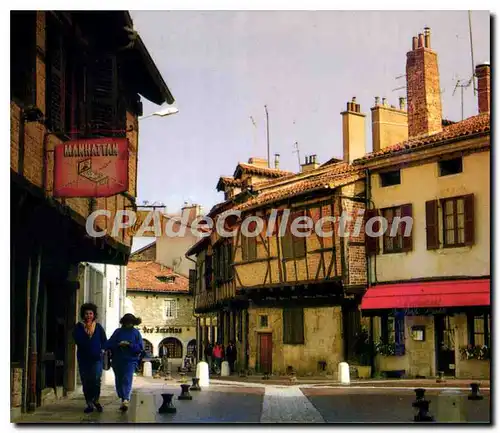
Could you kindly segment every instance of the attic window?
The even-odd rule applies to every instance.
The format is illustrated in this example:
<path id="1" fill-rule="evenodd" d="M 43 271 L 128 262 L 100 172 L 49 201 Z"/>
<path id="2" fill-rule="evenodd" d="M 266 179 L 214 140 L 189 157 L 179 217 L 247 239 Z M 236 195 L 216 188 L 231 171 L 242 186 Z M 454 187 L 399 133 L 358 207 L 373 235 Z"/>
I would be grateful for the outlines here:
<path id="1" fill-rule="evenodd" d="M 156 276 L 156 278 L 160 281 L 164 283 L 174 283 L 176 277 L 174 276 Z"/>
<path id="2" fill-rule="evenodd" d="M 380 178 L 381 186 L 385 187 L 402 184 L 401 183 L 401 177 L 400 170 L 393 170 L 395 171 L 390 171 L 383 173 L 380 174 Z"/>
<path id="3" fill-rule="evenodd" d="M 438 162 L 439 170 L 439 176 L 446 176 L 463 172 L 462 157 L 452 159 L 440 161 Z"/>

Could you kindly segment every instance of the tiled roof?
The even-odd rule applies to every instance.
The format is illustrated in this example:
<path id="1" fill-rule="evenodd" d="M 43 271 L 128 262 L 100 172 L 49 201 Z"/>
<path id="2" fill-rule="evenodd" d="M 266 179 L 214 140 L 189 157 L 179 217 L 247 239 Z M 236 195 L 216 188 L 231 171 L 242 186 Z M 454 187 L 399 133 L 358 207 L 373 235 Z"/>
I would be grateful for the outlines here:
<path id="1" fill-rule="evenodd" d="M 223 191 L 225 186 L 236 187 L 241 187 L 243 184 L 242 180 L 238 179 L 234 179 L 233 177 L 227 177 L 221 176 L 217 185 L 217 191 Z"/>
<path id="2" fill-rule="evenodd" d="M 290 178 L 284 179 L 280 182 L 273 181 L 259 184 L 259 188 L 254 191 L 258 196 L 235 207 L 238 210 L 246 210 L 289 198 L 298 194 L 303 194 L 318 188 L 335 188 L 355 181 L 364 177 L 364 172 L 360 171 L 345 162 L 332 165 L 296 175 Z"/>
<path id="3" fill-rule="evenodd" d="M 239 163 L 236 168 L 233 176 L 235 179 L 239 179 L 243 173 L 246 173 L 271 177 L 281 177 L 287 175 L 292 174 L 292 172 L 276 169 L 275 168 L 261 167 L 255 165 L 244 163 Z"/>
<path id="4" fill-rule="evenodd" d="M 390 156 L 412 152 L 431 145 L 448 140 L 462 137 L 465 139 L 469 136 L 490 131 L 490 113 L 484 113 L 469 118 L 457 123 L 453 123 L 446 127 L 440 132 L 435 134 L 419 136 L 398 144 L 368 154 L 354 161 L 354 165 L 365 163 L 371 160 L 385 156 Z"/>
<path id="5" fill-rule="evenodd" d="M 189 282 L 187 278 L 176 273 L 170 268 L 163 266 L 156 262 L 151 261 L 129 262 L 127 266 L 127 290 L 136 291 L 159 292 L 170 292 L 189 293 Z M 175 276 L 175 281 L 172 283 L 160 281 L 157 277 L 166 277 L 169 276 Z"/>

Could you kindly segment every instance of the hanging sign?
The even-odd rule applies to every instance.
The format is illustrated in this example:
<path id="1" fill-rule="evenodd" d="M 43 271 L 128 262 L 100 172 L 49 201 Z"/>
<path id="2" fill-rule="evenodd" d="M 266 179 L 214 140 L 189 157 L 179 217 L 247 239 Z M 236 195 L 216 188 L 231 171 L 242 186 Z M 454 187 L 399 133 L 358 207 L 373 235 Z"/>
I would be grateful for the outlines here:
<path id="1" fill-rule="evenodd" d="M 54 174 L 54 189 L 53 196 L 58 197 L 109 197 L 128 190 L 128 162 L 129 158 L 128 139 L 110 137 L 106 138 L 83 139 L 68 141 L 55 147 Z"/>

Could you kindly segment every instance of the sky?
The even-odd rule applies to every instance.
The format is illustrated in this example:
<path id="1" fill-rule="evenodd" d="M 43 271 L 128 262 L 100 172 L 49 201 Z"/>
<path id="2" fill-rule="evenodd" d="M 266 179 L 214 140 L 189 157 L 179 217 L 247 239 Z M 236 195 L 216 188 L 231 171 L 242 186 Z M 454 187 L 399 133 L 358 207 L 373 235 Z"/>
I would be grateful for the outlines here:
<path id="1" fill-rule="evenodd" d="M 457 79 L 468 80 L 472 74 L 468 11 L 131 11 L 134 26 L 141 36 L 164 79 L 175 98 L 179 113 L 165 118 L 151 117 L 140 121 L 138 185 L 138 201 L 163 201 L 169 213 L 177 213 L 185 202 L 200 204 L 205 212 L 223 199 L 223 193 L 215 190 L 220 175 L 231 176 L 238 162 L 246 162 L 251 156 L 267 158 L 265 104 L 269 113 L 270 149 L 272 162 L 276 153 L 280 153 L 280 169 L 298 172 L 300 167 L 293 143 L 298 142 L 302 164 L 306 155 L 316 154 L 320 164 L 332 157 L 342 157 L 342 127 L 340 113 L 354 95 L 366 116 L 367 151 L 371 151 L 370 109 L 376 96 L 387 98 L 388 103 L 397 106 L 399 96 L 406 96 L 404 76 L 407 52 L 411 49 L 412 39 L 427 26 L 431 28 L 431 46 L 438 54 L 444 118 L 457 121 L 462 119 L 460 88 L 453 95 Z M 488 11 L 473 11 L 472 16 L 474 64 L 490 61 L 490 16 Z M 477 101 L 470 86 L 464 90 L 464 118 L 477 114 Z M 144 116 L 160 108 L 144 99 Z M 133 249 L 146 243 L 137 239 Z"/>

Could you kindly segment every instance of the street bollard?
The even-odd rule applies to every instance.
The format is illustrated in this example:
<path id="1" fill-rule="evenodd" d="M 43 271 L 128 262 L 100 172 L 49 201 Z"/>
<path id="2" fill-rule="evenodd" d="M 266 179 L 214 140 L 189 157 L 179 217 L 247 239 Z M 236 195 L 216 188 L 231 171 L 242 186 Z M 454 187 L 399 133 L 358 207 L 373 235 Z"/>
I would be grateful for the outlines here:
<path id="1" fill-rule="evenodd" d="M 440 383 L 445 382 L 444 377 L 444 372 L 442 371 L 438 371 L 438 378 L 436 379 L 436 383 Z"/>
<path id="2" fill-rule="evenodd" d="M 348 363 L 344 362 L 340 362 L 338 366 L 338 379 L 341 384 L 344 384 L 349 385 L 350 383 L 350 376 L 349 367 Z"/>
<path id="3" fill-rule="evenodd" d="M 230 371 L 229 362 L 227 361 L 223 361 L 221 364 L 221 374 L 220 372 L 221 377 L 223 377 L 230 376 Z"/>
<path id="4" fill-rule="evenodd" d="M 470 384 L 471 390 L 471 394 L 469 394 L 468 399 L 469 400 L 483 400 L 484 397 L 479 393 L 479 388 L 480 384 L 478 383 L 472 383 Z"/>
<path id="5" fill-rule="evenodd" d="M 178 400 L 192 400 L 192 397 L 189 392 L 190 385 L 188 384 L 181 384 L 181 394 L 178 398 Z"/>
<path id="6" fill-rule="evenodd" d="M 465 405 L 466 395 L 458 390 L 445 390 L 439 394 L 436 413 L 436 421 L 440 423 L 453 423 L 466 422 Z"/>
<path id="7" fill-rule="evenodd" d="M 192 380 L 193 384 L 190 389 L 192 391 L 201 391 L 201 387 L 199 385 L 199 378 L 194 377 Z"/>
<path id="8" fill-rule="evenodd" d="M 176 413 L 176 409 L 174 406 L 172 401 L 174 394 L 165 393 L 161 394 L 163 401 L 162 405 L 157 412 L 162 413 Z"/>
<path id="9" fill-rule="evenodd" d="M 209 386 L 209 370 L 208 363 L 202 361 L 197 364 L 196 369 L 196 377 L 198 377 L 200 386 L 204 388 Z"/>
<path id="10" fill-rule="evenodd" d="M 435 420 L 429 412 L 430 401 L 425 399 L 425 389 L 419 388 L 414 390 L 416 394 L 416 400 L 412 403 L 412 407 L 415 409 L 414 422 L 431 422 Z"/>
<path id="11" fill-rule="evenodd" d="M 246 371 L 243 368 L 241 371 L 240 369 L 239 377 L 243 377 L 241 378 L 247 377 Z"/>
<path id="12" fill-rule="evenodd" d="M 152 365 L 150 361 L 147 361 L 143 363 L 143 377 L 152 377 Z"/>
<path id="13" fill-rule="evenodd" d="M 134 391 L 131 398 L 129 412 L 129 421 L 133 423 L 154 423 L 156 420 L 155 407 L 155 396 L 152 394 L 147 394 L 135 391 Z"/>

